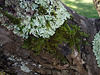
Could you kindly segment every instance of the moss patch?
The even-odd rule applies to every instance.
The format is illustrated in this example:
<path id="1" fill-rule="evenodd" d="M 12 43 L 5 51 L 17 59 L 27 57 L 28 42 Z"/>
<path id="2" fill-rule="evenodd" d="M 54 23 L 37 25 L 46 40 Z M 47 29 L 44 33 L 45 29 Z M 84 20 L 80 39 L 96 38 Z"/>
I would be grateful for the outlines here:
<path id="1" fill-rule="evenodd" d="M 23 48 L 26 48 L 31 49 L 37 54 L 38 54 L 42 51 L 49 52 L 51 54 L 52 54 L 58 58 L 63 61 L 65 61 L 65 59 L 64 55 L 61 55 L 61 51 L 60 53 L 58 45 L 62 44 L 63 42 L 67 43 L 69 47 L 73 50 L 73 47 L 80 51 L 80 45 L 82 44 L 86 44 L 86 41 L 82 40 L 87 37 L 88 37 L 88 34 L 85 33 L 80 30 L 80 29 L 81 28 L 76 25 L 70 25 L 70 27 L 67 23 L 67 20 L 61 27 L 57 29 L 54 35 L 49 38 L 45 39 L 40 37 L 38 38 L 37 38 L 33 36 L 31 36 L 26 40 L 24 42 Z"/>

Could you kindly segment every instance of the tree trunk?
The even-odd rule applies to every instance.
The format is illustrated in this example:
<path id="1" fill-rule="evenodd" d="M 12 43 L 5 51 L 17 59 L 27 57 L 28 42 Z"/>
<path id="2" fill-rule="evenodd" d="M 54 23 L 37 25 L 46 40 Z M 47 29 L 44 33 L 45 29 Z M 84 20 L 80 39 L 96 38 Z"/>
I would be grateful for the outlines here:
<path id="1" fill-rule="evenodd" d="M 82 49 L 80 53 L 76 50 L 74 49 L 72 54 L 70 54 L 66 55 L 66 59 L 70 62 L 68 64 L 64 64 L 60 63 L 60 60 L 59 60 L 53 56 L 49 54 L 44 54 L 44 52 L 42 52 L 38 55 L 34 55 L 33 51 L 21 48 L 23 41 L 23 39 L 15 35 L 10 31 L 6 29 L 6 27 L 0 25 L 0 70 L 1 70 L 11 75 L 100 75 L 100 68 L 97 67 L 97 65 L 93 51 L 92 52 L 92 42 L 94 38 L 94 36 L 100 29 L 100 19 L 91 18 L 87 18 L 76 13 L 76 12 L 65 5 L 63 4 L 64 6 L 67 10 L 72 16 L 75 19 L 69 19 L 68 22 L 69 26 L 71 24 L 75 24 L 81 27 L 81 30 L 91 35 L 86 39 L 89 43 L 91 46 L 87 46 L 82 47 Z M 62 48 L 62 52 L 65 48 L 66 51 L 70 51 L 68 49 L 68 46 L 64 44 L 62 44 L 61 46 Z M 0 0 L 0 2 L 3 1 L 5 0 Z M 76 54 L 77 52 L 77 56 Z"/>
<path id="2" fill-rule="evenodd" d="M 100 18 L 100 0 L 93 0 L 93 2 L 97 11 L 99 15 Z"/>

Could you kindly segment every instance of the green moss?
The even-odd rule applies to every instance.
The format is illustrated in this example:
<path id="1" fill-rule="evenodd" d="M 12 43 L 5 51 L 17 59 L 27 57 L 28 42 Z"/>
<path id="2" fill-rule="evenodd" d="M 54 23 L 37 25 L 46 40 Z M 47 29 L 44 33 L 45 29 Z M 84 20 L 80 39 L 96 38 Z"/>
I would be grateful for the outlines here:
<path id="1" fill-rule="evenodd" d="M 47 11 L 48 8 L 43 7 L 45 6 L 39 5 L 38 10 L 39 13 L 37 14 L 42 15 L 48 15 L 49 13 Z M 50 13 L 51 16 L 55 16 L 56 18 L 57 13 L 56 15 L 55 10 L 51 10 L 53 11 L 51 12 Z M 54 7 L 53 6 L 53 8 L 54 8 Z"/>
<path id="2" fill-rule="evenodd" d="M 65 55 L 61 55 L 61 51 L 60 53 L 58 45 L 63 44 L 61 43 L 66 42 L 71 49 L 73 50 L 73 47 L 79 50 L 80 50 L 80 44 L 83 44 L 84 40 L 83 39 L 84 37 L 88 37 L 88 35 L 81 31 L 79 27 L 76 25 L 71 25 L 69 26 L 66 21 L 64 24 L 64 25 L 61 26 L 61 27 L 57 29 L 55 34 L 54 35 L 47 39 L 41 38 L 42 37 L 37 38 L 33 36 L 31 36 L 26 40 L 24 42 L 23 48 L 26 48 L 31 49 L 37 54 L 38 54 L 42 51 L 44 50 L 46 52 L 50 52 L 48 53 L 52 54 L 58 58 L 63 61 L 66 61 L 65 57 L 63 56 Z"/>
<path id="3" fill-rule="evenodd" d="M 38 27 L 40 26 L 43 24 L 39 22 L 43 21 L 41 20 L 39 20 L 38 16 L 34 17 L 35 13 L 31 19 L 31 23 L 33 19 L 35 22 L 37 20 L 35 20 L 36 18 L 40 24 L 39 25 L 39 26 L 35 26 L 31 24 L 31 25 L 29 24 L 30 20 L 29 18 L 28 25 L 29 26 L 27 26 L 25 22 L 23 25 L 20 25 L 20 19 L 13 16 L 4 11 L 5 10 L 0 9 L 0 12 L 4 14 L 13 24 L 19 25 L 21 26 L 17 26 L 15 29 L 17 30 L 15 32 L 18 34 L 23 34 L 26 38 L 26 32 L 28 32 L 27 36 L 32 34 L 32 32 L 30 34 L 31 29 L 32 30 L 33 26 L 35 30 L 37 30 L 37 31 L 34 31 L 33 31 L 33 34 L 38 36 L 39 37 L 33 36 L 29 36 L 29 38 L 24 41 L 23 49 L 24 48 L 32 49 L 33 50 L 35 54 L 39 54 L 42 51 L 48 52 L 63 61 L 66 61 L 66 59 L 63 54 L 62 56 L 60 51 L 59 50 L 59 46 L 57 46 L 63 43 L 63 42 L 67 43 L 69 47 L 73 50 L 73 47 L 79 50 L 80 50 L 80 44 L 82 44 L 83 38 L 83 37 L 87 37 L 87 36 L 84 32 L 83 33 L 77 25 L 71 25 L 69 26 L 65 20 L 67 20 L 67 18 L 70 18 L 70 15 L 61 4 L 63 3 L 59 4 L 58 3 L 58 8 L 55 10 L 53 5 L 49 5 L 53 8 L 50 9 L 49 6 L 46 8 L 39 3 L 37 9 L 39 9 L 34 11 L 38 11 L 37 12 L 41 19 L 41 15 L 43 19 L 44 17 L 45 16 L 54 16 L 50 18 L 52 19 L 52 23 L 50 23 L 51 19 L 50 21 L 48 18 L 43 20 L 46 20 L 46 22 L 44 26 L 45 26 L 49 29 L 45 29 L 44 32 L 40 34 L 38 34 L 38 32 L 37 32 L 40 29 L 41 31 L 39 32 L 43 32 L 42 31 L 41 28 L 44 28 L 42 27 Z M 31 26 L 30 29 L 25 28 L 27 27 L 30 26 Z M 57 9 L 62 9 L 60 11 L 58 10 Z M 24 27 L 26 30 L 23 31 Z M 48 33 L 49 32 L 51 31 L 53 33 Z M 54 27 L 52 27 L 53 25 L 54 23 Z M 27 7 L 29 8 L 32 6 Z M 25 2 L 26 4 L 28 3 L 26 2 Z M 61 2 L 56 2 L 59 3 Z M 26 19 L 25 21 L 27 22 Z M 55 31 L 56 28 L 56 33 Z M 46 34 L 43 33 L 46 33 L 48 34 Z M 41 34 L 45 34 L 44 35 L 43 35 Z M 21 36 L 23 35 L 18 35 Z M 52 37 L 47 37 L 50 36 Z M 49 10 L 47 10 L 48 8 Z M 19 27 L 19 31 L 18 29 Z M 66 14 L 63 14 L 64 13 Z M 49 30 L 50 29 L 52 30 Z M 35 33 L 34 32 L 35 32 L 37 33 Z M 40 37 L 41 36 L 43 37 Z"/>
<path id="4" fill-rule="evenodd" d="M 39 13 L 37 14 L 43 15 L 43 14 L 47 15 L 47 11 L 46 8 L 43 7 L 45 6 L 39 5 L 38 10 Z"/>
<path id="5" fill-rule="evenodd" d="M 14 24 L 18 24 L 18 26 L 21 22 L 21 19 L 15 17 L 9 14 L 0 8 L 0 12 L 4 15 Z"/>

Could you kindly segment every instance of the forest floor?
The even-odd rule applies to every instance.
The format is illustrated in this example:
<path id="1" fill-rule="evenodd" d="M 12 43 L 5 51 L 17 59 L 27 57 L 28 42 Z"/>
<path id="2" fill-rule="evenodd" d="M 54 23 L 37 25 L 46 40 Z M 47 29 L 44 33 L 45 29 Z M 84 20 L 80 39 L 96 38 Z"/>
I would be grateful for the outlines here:
<path id="1" fill-rule="evenodd" d="M 69 7 L 71 8 L 79 14 L 89 18 L 99 18 L 99 17 L 93 3 L 93 0 L 60 0 Z"/>

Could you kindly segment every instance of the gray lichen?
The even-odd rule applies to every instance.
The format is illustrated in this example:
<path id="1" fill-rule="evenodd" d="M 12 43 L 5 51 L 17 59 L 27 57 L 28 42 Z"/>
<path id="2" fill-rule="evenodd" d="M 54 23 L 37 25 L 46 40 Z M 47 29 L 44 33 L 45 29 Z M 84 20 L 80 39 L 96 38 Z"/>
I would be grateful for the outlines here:
<path id="1" fill-rule="evenodd" d="M 32 0 L 34 1 L 18 0 L 5 0 L 5 4 L 6 8 L 8 6 L 12 6 L 14 9 L 16 13 L 12 14 L 13 13 L 9 12 L 10 13 L 13 15 L 15 15 L 15 17 L 20 18 L 21 18 L 21 23 L 19 24 L 7 25 L 7 28 L 13 30 L 14 34 L 16 34 L 25 38 L 28 38 L 30 34 L 31 35 L 32 34 L 33 36 L 38 37 L 49 38 L 49 37 L 54 35 L 57 28 L 59 28 L 62 24 L 63 26 L 63 24 L 67 18 L 70 18 L 70 15 L 64 7 L 60 1 L 60 0 L 35 0 L 36 1 Z M 14 6 L 16 7 L 13 7 Z"/>
<path id="2" fill-rule="evenodd" d="M 26 66 L 26 65 L 29 63 L 24 61 L 23 63 L 23 60 L 20 58 L 18 58 L 12 55 L 13 56 L 11 56 L 7 59 L 16 63 L 12 64 L 14 66 L 19 66 L 22 71 L 26 72 L 27 73 L 33 71 L 31 70 Z M 19 64 L 20 64 L 21 65 L 19 65 Z"/>
<path id="3" fill-rule="evenodd" d="M 24 62 L 21 62 L 22 66 L 20 66 L 21 70 L 25 72 L 30 72 L 32 71 L 28 68 Z"/>
<path id="4" fill-rule="evenodd" d="M 94 36 L 93 47 L 93 51 L 96 57 L 97 63 L 99 68 L 100 66 L 100 31 Z"/>

